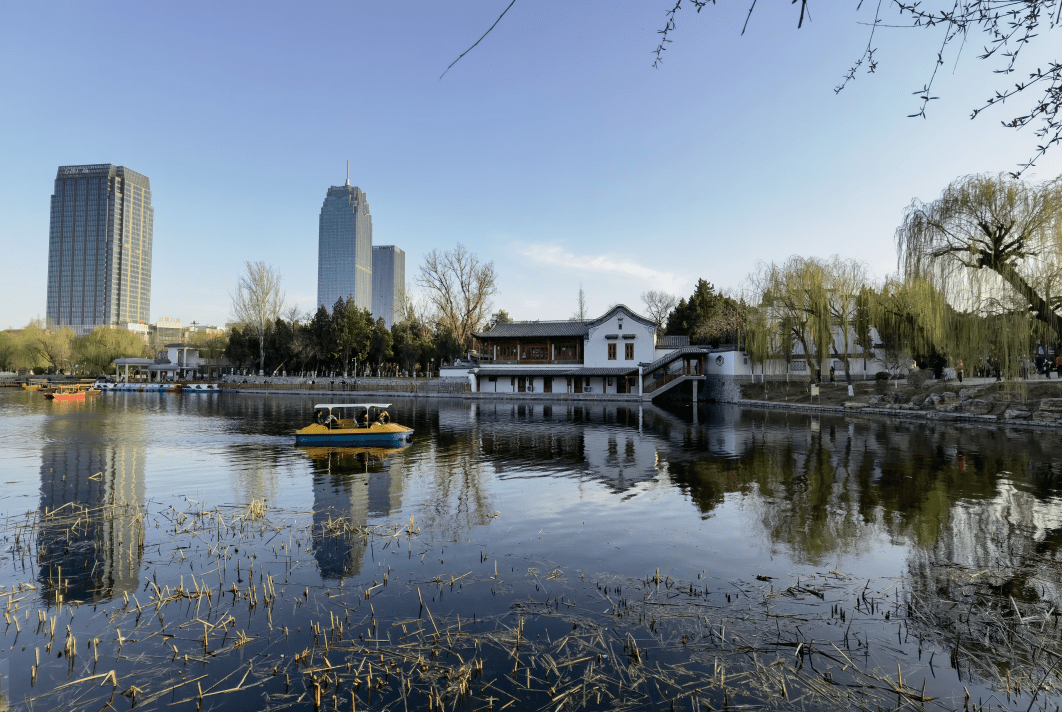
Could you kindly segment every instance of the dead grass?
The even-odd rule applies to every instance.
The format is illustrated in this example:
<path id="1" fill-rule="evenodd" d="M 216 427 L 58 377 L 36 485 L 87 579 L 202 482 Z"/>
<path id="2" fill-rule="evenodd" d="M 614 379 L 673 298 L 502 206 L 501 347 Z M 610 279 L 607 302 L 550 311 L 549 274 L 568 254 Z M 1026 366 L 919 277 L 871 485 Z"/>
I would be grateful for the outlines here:
<path id="1" fill-rule="evenodd" d="M 41 537 L 62 536 L 108 519 L 111 530 L 141 531 L 137 546 L 167 557 L 181 574 L 168 580 L 145 575 L 137 590 L 103 606 L 87 644 L 79 650 L 70 625 L 91 613 L 96 604 L 63 598 L 70 590 L 58 565 L 41 592 L 28 581 L 1 592 L 8 646 L 26 645 L 11 661 L 40 687 L 25 701 L 37 709 L 113 707 L 119 694 L 136 707 L 183 705 L 200 709 L 232 704 L 282 708 L 427 710 L 456 709 L 844 709 L 980 707 L 954 690 L 941 700 L 932 665 L 955 667 L 1023 707 L 1056 702 L 1057 664 L 1062 659 L 1055 611 L 1031 603 L 1002 608 L 987 589 L 970 601 L 905 589 L 892 580 L 862 581 L 836 570 L 787 581 L 750 575 L 748 581 L 677 581 L 659 568 L 638 580 L 570 572 L 549 561 L 522 572 L 481 559 L 482 571 L 455 572 L 419 582 L 379 579 L 341 586 L 294 584 L 294 572 L 310 563 L 308 543 L 322 537 L 367 545 L 380 552 L 396 546 L 409 558 L 431 554 L 415 521 L 370 528 L 336 516 L 311 525 L 305 512 L 286 512 L 260 503 L 226 510 L 191 502 L 187 510 L 162 509 L 154 513 L 118 504 L 92 509 L 70 506 L 8 523 L 6 555 L 32 564 Z M 509 601 L 489 616 L 446 613 L 436 597 L 470 587 L 486 600 Z M 969 590 L 977 574 L 958 572 L 956 591 Z M 884 633 L 899 635 L 890 650 Z M 63 675 L 61 684 L 36 683 Z M 51 605 L 36 607 L 40 593 Z M 910 657 L 916 639 L 920 658 Z"/>

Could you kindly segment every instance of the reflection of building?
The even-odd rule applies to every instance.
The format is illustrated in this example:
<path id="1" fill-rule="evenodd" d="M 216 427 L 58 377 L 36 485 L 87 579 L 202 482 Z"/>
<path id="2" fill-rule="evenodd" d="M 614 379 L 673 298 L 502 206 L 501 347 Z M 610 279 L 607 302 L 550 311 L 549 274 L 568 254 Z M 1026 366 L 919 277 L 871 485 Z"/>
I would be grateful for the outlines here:
<path id="1" fill-rule="evenodd" d="M 313 463 L 314 515 L 314 551 L 323 579 L 340 579 L 355 576 L 360 572 L 366 541 L 359 529 L 367 526 L 369 517 L 385 517 L 401 506 L 402 479 L 398 476 L 392 477 L 388 455 L 394 451 L 342 448 L 305 448 Z"/>
<path id="2" fill-rule="evenodd" d="M 374 320 L 382 317 L 389 330 L 394 323 L 402 321 L 404 315 L 405 293 L 405 258 L 404 251 L 392 245 L 372 247 L 372 313 Z"/>
<path id="3" fill-rule="evenodd" d="M 345 186 L 330 186 L 320 213 L 319 224 L 318 281 L 317 304 L 331 310 L 337 300 L 352 296 L 357 308 L 371 311 L 373 306 L 372 285 L 372 221 L 365 193 L 356 186 L 351 186 L 348 179 Z"/>
<path id="4" fill-rule="evenodd" d="M 142 446 L 76 442 L 77 434 L 44 449 L 42 453 L 40 511 L 42 520 L 37 547 L 39 579 L 46 598 L 54 594 L 48 587 L 48 581 L 56 579 L 61 566 L 64 600 L 106 600 L 121 593 L 134 591 L 137 586 L 141 561 L 140 541 L 142 521 L 137 516 L 142 512 L 145 495 L 145 454 Z M 45 515 L 58 510 L 63 523 L 52 525 Z M 69 424 L 73 429 L 84 424 L 72 420 Z M 75 527 L 70 525 L 79 518 L 78 511 L 84 515 Z M 62 427 L 63 421 L 53 421 L 53 427 Z"/>
<path id="5" fill-rule="evenodd" d="M 479 403 L 476 423 L 483 452 L 491 457 L 495 467 L 504 478 L 510 471 L 523 473 L 530 462 L 538 473 L 543 468 L 561 468 L 579 476 L 587 475 L 617 491 L 623 491 L 638 483 L 655 479 L 660 471 L 658 453 L 659 437 L 638 431 L 642 408 L 635 406 L 565 404 L 561 405 L 504 403 L 500 404 Z"/>
<path id="6" fill-rule="evenodd" d="M 47 318 L 56 325 L 72 327 L 78 334 L 86 333 L 97 326 L 149 322 L 150 307 L 153 211 L 149 178 L 130 169 L 109 164 L 60 166 L 51 200 L 47 304 Z"/>

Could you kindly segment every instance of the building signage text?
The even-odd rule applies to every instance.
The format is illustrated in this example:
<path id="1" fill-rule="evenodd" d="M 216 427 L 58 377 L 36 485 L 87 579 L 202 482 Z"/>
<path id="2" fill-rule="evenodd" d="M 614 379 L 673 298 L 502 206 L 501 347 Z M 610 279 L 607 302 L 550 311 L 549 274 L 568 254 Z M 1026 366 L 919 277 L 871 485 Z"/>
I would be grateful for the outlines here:
<path id="1" fill-rule="evenodd" d="M 65 176 L 80 175 L 101 172 L 110 170 L 111 164 L 96 164 L 94 165 L 70 166 L 64 166 L 59 168 L 59 176 Z"/>

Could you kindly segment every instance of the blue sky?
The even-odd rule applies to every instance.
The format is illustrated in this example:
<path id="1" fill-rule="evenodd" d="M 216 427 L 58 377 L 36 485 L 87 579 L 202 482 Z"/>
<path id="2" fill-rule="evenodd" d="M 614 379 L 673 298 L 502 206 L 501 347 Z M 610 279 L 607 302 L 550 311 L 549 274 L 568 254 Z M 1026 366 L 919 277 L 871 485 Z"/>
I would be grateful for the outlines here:
<path id="1" fill-rule="evenodd" d="M 1008 171 L 1031 155 L 1036 137 L 999 128 L 1007 110 L 968 120 L 970 110 L 1007 83 L 976 58 L 981 41 L 970 41 L 956 67 L 953 49 L 938 78 L 928 120 L 905 118 L 920 106 L 911 93 L 929 77 L 941 31 L 877 30 L 878 72 L 860 76 L 837 96 L 832 89 L 866 46 L 873 9 L 850 3 L 813 4 L 812 21 L 797 31 L 797 5 L 760 4 L 741 38 L 747 3 L 682 11 L 662 68 L 650 64 L 670 0 L 565 3 L 518 0 L 494 31 L 440 80 L 444 68 L 488 28 L 509 1 L 450 3 L 315 2 L 311 3 L 0 3 L 0 238 L 4 266 L 0 289 L 0 328 L 20 326 L 45 311 L 49 198 L 58 165 L 112 162 L 150 176 L 155 210 L 152 316 L 219 324 L 229 320 L 230 291 L 245 260 L 263 260 L 281 269 L 288 302 L 310 311 L 316 296 L 317 220 L 327 187 L 343 183 L 348 158 L 352 181 L 368 193 L 376 244 L 395 244 L 406 251 L 409 283 L 426 252 L 462 244 L 499 269 L 497 305 L 519 319 L 567 319 L 575 309 L 581 283 L 593 314 L 618 301 L 640 309 L 640 293 L 656 288 L 687 296 L 698 278 L 735 290 L 760 261 L 838 254 L 866 261 L 878 278 L 895 269 L 894 231 L 912 198 L 931 200 L 953 179 L 971 173 Z M 1062 150 L 1055 150 L 1029 174 L 1035 180 L 1062 174 Z M 1045 62 L 1047 46 L 1023 59 L 1022 69 Z"/>

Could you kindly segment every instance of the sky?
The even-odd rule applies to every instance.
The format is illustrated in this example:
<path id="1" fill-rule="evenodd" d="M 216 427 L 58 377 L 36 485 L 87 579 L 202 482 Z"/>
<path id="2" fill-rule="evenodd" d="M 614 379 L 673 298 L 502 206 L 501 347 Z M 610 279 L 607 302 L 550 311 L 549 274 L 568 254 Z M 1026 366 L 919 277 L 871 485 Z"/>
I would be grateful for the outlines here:
<path id="1" fill-rule="evenodd" d="M 978 60 L 981 37 L 945 53 L 927 119 L 907 118 L 921 107 L 913 93 L 929 79 L 943 30 L 877 29 L 875 74 L 861 73 L 838 95 L 833 90 L 867 45 L 874 8 L 868 3 L 812 3 L 812 18 L 797 30 L 799 4 L 759 4 L 742 36 L 747 2 L 681 10 L 662 65 L 654 69 L 652 55 L 673 0 L 557 2 L 517 0 L 495 29 L 440 79 L 447 66 L 481 36 L 510 2 L 504 0 L 455 2 L 173 3 L 0 2 L 0 328 L 19 327 L 45 313 L 49 204 L 58 165 L 107 163 L 127 166 L 150 177 L 154 210 L 151 317 L 220 325 L 230 320 L 231 292 L 247 261 L 264 261 L 281 271 L 287 304 L 307 313 L 316 307 L 318 216 L 328 187 L 349 180 L 367 193 L 376 245 L 395 244 L 406 252 L 406 281 L 414 286 L 424 254 L 462 244 L 498 270 L 496 306 L 517 319 L 567 319 L 576 311 L 581 287 L 592 316 L 619 302 L 642 311 L 641 295 L 652 288 L 687 297 L 700 277 L 724 291 L 738 292 L 760 264 L 796 256 L 857 258 L 880 280 L 896 270 L 895 231 L 912 199 L 931 201 L 958 176 L 1014 170 L 1035 152 L 1036 136 L 1000 127 L 1021 105 L 989 110 L 971 122 L 970 111 L 1013 80 L 990 72 L 1000 65 Z M 1062 175 L 1062 149 L 1055 149 L 1025 175 L 1031 181 Z M 1021 60 L 1018 77 L 1047 60 L 1054 33 Z"/>

